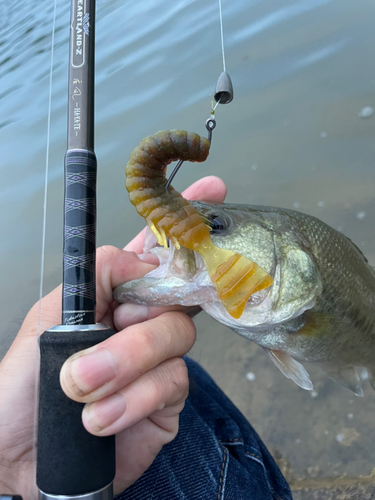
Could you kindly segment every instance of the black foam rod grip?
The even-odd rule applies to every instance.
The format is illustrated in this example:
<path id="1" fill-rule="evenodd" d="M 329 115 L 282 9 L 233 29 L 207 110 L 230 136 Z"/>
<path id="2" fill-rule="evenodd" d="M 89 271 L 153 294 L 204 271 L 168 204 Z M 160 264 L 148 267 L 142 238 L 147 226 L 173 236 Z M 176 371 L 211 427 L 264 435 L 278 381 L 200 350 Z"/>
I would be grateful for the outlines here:
<path id="1" fill-rule="evenodd" d="M 37 462 L 37 486 L 42 492 L 53 495 L 80 495 L 96 491 L 110 484 L 115 476 L 115 436 L 97 437 L 87 432 L 82 423 L 81 415 L 84 404 L 72 401 L 61 389 L 59 377 L 62 365 L 72 354 L 100 343 L 115 333 L 104 325 L 99 325 L 57 326 L 43 333 L 40 338 L 41 365 L 40 370 L 39 415 Z"/>

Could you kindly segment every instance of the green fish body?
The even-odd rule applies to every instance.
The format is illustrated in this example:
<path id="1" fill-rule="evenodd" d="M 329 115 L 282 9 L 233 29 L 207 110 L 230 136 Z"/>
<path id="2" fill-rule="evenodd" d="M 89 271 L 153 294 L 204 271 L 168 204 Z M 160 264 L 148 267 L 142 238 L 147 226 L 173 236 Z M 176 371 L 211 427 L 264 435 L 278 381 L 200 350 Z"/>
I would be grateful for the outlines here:
<path id="1" fill-rule="evenodd" d="M 142 304 L 165 305 L 179 304 L 188 306 L 199 305 L 216 320 L 263 347 L 283 373 L 305 389 L 312 389 L 312 383 L 302 363 L 309 362 L 317 364 L 333 379 L 359 396 L 363 395 L 361 371 L 366 370 L 371 386 L 375 388 L 375 272 L 359 249 L 348 238 L 315 217 L 291 210 L 271 207 L 191 202 L 212 229 L 211 238 L 216 246 L 236 252 L 255 262 L 271 275 L 274 281 L 273 285 L 252 295 L 240 319 L 231 317 L 221 303 L 198 254 L 183 248 L 176 250 L 172 244 L 168 250 L 155 248 L 153 252 L 159 256 L 160 267 L 145 277 L 122 285 L 115 290 L 115 299 L 119 302 L 134 302 Z"/>

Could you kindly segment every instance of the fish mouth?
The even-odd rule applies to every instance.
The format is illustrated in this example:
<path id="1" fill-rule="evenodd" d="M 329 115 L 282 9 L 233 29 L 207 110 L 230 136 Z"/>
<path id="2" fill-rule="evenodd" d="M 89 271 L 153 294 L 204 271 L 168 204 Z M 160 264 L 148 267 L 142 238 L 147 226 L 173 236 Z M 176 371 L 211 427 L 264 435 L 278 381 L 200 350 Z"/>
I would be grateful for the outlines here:
<path id="1" fill-rule="evenodd" d="M 128 284 L 133 287 L 133 291 L 130 295 L 128 288 L 123 290 L 128 300 L 144 304 L 149 299 L 145 296 L 152 296 L 153 304 L 158 305 L 166 305 L 179 304 L 189 306 L 199 305 L 204 309 L 208 307 L 218 307 L 223 310 L 223 314 L 227 314 L 222 306 L 220 299 L 207 271 L 203 260 L 199 253 L 182 247 L 177 250 L 172 242 L 168 239 L 168 249 L 161 246 L 152 232 L 147 227 L 145 238 L 143 253 L 155 255 L 159 261 L 159 266 L 140 280 Z M 246 305 L 246 311 L 258 307 L 270 296 L 272 286 L 254 293 L 250 297 Z M 271 269 L 267 271 L 274 279 L 277 262 L 276 257 L 272 263 Z M 233 222 L 227 220 L 227 227 L 219 232 L 224 237 Z M 145 288 L 141 291 L 141 282 Z M 204 219 L 209 220 L 203 212 Z M 175 301 L 173 301 L 173 295 L 175 295 Z M 228 319 L 234 319 L 228 315 Z M 126 283 L 123 287 L 127 287 Z"/>
<path id="2" fill-rule="evenodd" d="M 126 283 L 115 290 L 114 299 L 119 302 L 130 302 L 147 305 L 167 305 L 200 306 L 206 310 L 210 307 L 219 310 L 229 320 L 233 321 L 237 324 L 242 324 L 241 319 L 237 320 L 230 316 L 222 305 L 214 284 L 211 279 L 201 256 L 192 250 L 181 247 L 177 250 L 172 242 L 168 240 L 168 248 L 159 245 L 152 231 L 147 228 L 144 243 L 143 254 L 154 254 L 159 261 L 159 266 L 141 279 Z M 270 232 L 266 231 L 261 218 L 256 219 L 253 215 L 237 206 L 235 210 L 227 209 L 226 205 L 192 202 L 199 214 L 210 229 L 211 238 L 216 246 L 233 251 L 245 257 L 259 265 L 274 279 L 277 262 L 274 242 Z M 260 307 L 270 309 L 271 300 L 269 299 L 273 286 L 251 294 L 246 304 L 245 311 L 257 311 Z M 265 238 L 258 232 L 257 240 L 262 242 L 255 247 L 252 243 L 252 233 L 246 233 L 246 228 L 251 223 L 254 231 L 257 226 L 264 232 Z M 263 256 L 267 249 L 268 257 Z"/>

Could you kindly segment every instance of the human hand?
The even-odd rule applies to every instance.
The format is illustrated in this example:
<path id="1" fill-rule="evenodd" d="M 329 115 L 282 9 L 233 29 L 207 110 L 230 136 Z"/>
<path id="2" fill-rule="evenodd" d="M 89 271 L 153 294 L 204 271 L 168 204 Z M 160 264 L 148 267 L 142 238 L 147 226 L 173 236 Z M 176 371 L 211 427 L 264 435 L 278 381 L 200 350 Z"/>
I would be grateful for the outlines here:
<path id="1" fill-rule="evenodd" d="M 62 386 L 68 397 L 86 403 L 83 412 L 83 422 L 88 432 L 102 436 L 116 433 L 116 450 L 117 472 L 114 484 L 115 493 L 119 493 L 132 484 L 150 465 L 163 446 L 174 438 L 178 430 L 178 419 L 188 393 L 188 380 L 186 366 L 181 357 L 189 351 L 195 341 L 195 328 L 190 319 L 181 312 L 182 308 L 147 307 L 127 304 L 118 305 L 112 298 L 113 288 L 124 282 L 142 277 L 156 266 L 138 259 L 137 254 L 111 247 L 101 247 L 97 253 L 97 321 L 112 327 L 119 332 L 103 343 L 74 355 L 64 364 L 61 374 Z M 0 365 L 0 493 L 21 494 L 25 500 L 36 500 L 37 494 L 35 483 L 35 406 L 37 373 L 39 356 L 37 344 L 39 313 L 39 304 L 36 304 L 28 314 L 12 346 Z M 220 203 L 225 197 L 225 186 L 218 178 L 208 177 L 197 182 L 183 194 L 190 199 L 201 199 Z M 61 285 L 42 300 L 40 328 L 41 333 L 61 321 Z M 144 243 L 140 234 L 125 249 L 140 253 Z"/>

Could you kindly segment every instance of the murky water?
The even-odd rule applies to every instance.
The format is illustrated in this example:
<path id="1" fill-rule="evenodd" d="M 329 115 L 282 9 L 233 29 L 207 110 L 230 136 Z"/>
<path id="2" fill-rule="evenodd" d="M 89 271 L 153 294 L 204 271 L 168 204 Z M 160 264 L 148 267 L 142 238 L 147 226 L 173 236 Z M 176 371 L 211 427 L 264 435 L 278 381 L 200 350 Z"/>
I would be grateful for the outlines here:
<path id="1" fill-rule="evenodd" d="M 227 65 L 234 84 L 235 98 L 231 104 L 219 107 L 210 158 L 204 165 L 185 165 L 173 185 L 181 190 L 203 175 L 220 175 L 228 185 L 228 201 L 281 206 L 301 210 L 316 216 L 348 235 L 375 265 L 375 166 L 375 71 L 375 6 L 372 0 L 223 0 L 224 31 Z M 125 163 L 131 149 L 145 136 L 165 128 L 181 128 L 205 134 L 204 121 L 209 115 L 213 89 L 222 67 L 217 1 L 162 0 L 128 1 L 110 0 L 97 2 L 96 149 L 99 164 L 98 201 L 98 243 L 122 246 L 144 225 L 128 202 L 123 184 Z M 53 6 L 48 0 L 0 1 L 0 111 L 1 297 L 2 318 L 1 355 L 6 351 L 29 307 L 38 299 L 49 83 L 50 50 Z M 313 398 L 281 377 L 257 348 L 249 345 L 203 315 L 198 321 L 200 339 L 193 354 L 211 371 L 260 432 L 271 448 L 278 448 L 299 475 L 309 475 L 308 467 L 318 466 L 332 473 L 366 474 L 375 465 L 375 455 L 369 444 L 374 396 L 368 391 L 366 399 L 347 403 L 351 396 L 316 373 L 316 380 L 325 387 L 324 396 Z M 69 2 L 58 0 L 55 40 L 50 145 L 45 293 L 61 281 L 63 158 L 66 146 L 66 111 Z M 355 441 L 356 451 L 334 439 L 345 428 L 356 428 L 360 435 Z M 251 382 L 244 377 L 251 369 L 245 364 L 258 365 L 265 375 Z M 335 456 L 324 455 L 328 440 L 325 427 L 331 426 L 329 448 Z M 312 414 L 323 422 L 321 427 L 307 425 Z M 225 376 L 224 365 L 236 378 Z M 297 428 L 304 437 L 294 437 Z"/>

